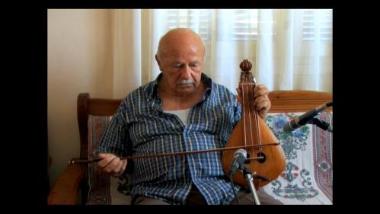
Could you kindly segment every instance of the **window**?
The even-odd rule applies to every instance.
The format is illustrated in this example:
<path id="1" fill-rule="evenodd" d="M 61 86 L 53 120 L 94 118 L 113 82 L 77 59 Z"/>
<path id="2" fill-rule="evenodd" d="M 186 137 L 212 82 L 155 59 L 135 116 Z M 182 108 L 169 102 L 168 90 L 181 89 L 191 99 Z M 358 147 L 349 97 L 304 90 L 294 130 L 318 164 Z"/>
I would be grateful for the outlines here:
<path id="1" fill-rule="evenodd" d="M 258 32 L 258 10 L 240 9 L 234 11 L 234 15 L 233 36 L 232 40 L 254 40 L 257 38 Z"/>
<path id="2" fill-rule="evenodd" d="M 313 10 L 309 9 L 303 11 L 302 24 L 302 36 L 303 40 L 315 40 L 318 36 L 322 40 L 327 41 L 332 39 L 332 10 Z"/>
<path id="3" fill-rule="evenodd" d="M 169 9 L 167 14 L 168 18 L 168 28 L 171 29 L 179 27 L 187 27 L 192 29 L 196 32 L 200 34 L 203 40 L 208 41 L 210 34 L 210 29 L 212 29 L 212 21 L 215 16 L 214 10 L 206 9 L 187 9 L 189 10 L 181 9 Z M 257 10 L 247 9 L 239 9 L 233 11 L 233 24 L 232 28 L 233 32 L 233 36 L 232 40 L 251 40 L 257 38 L 257 26 L 258 14 Z"/>
<path id="4" fill-rule="evenodd" d="M 187 27 L 192 29 L 196 32 L 199 33 L 202 39 L 206 41 L 210 39 L 210 32 L 213 27 L 212 25 L 216 15 L 215 10 L 209 9 L 167 9 L 168 29 L 171 29 L 179 27 Z M 301 10 L 297 10 L 296 17 L 298 25 L 302 28 L 302 36 L 303 40 L 313 40 L 317 38 L 327 41 L 332 39 L 332 10 L 306 9 Z M 237 9 L 232 11 L 233 26 L 231 26 L 232 36 L 231 40 L 256 40 L 259 32 L 258 30 L 259 16 L 257 9 Z M 272 21 L 268 20 L 272 26 L 276 25 L 273 18 Z"/>
<path id="5" fill-rule="evenodd" d="M 211 19 L 211 10 L 205 9 L 196 9 L 198 10 L 192 9 L 187 10 L 181 9 L 169 9 L 168 12 L 168 28 L 171 29 L 179 27 L 183 27 L 190 28 L 199 34 L 203 40 L 207 40 L 209 39 Z"/>

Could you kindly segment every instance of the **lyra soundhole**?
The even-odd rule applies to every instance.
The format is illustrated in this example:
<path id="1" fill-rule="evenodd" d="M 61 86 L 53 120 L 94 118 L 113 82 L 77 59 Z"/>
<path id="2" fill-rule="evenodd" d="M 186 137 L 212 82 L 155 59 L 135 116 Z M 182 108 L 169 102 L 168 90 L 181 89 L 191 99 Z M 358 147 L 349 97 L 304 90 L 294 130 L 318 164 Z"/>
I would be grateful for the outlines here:
<path id="1" fill-rule="evenodd" d="M 264 163 L 266 159 L 266 155 L 262 152 L 258 152 L 256 156 L 257 156 L 259 164 L 260 163 Z"/>

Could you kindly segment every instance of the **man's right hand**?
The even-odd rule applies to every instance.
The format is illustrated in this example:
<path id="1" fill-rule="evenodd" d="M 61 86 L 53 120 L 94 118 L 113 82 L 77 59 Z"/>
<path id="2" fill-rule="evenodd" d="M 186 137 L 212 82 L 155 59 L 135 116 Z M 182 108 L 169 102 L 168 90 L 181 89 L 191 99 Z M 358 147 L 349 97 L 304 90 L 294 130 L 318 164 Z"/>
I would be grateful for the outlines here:
<path id="1" fill-rule="evenodd" d="M 102 160 L 98 162 L 98 166 L 104 171 L 112 175 L 113 176 L 118 176 L 122 175 L 126 168 L 127 164 L 127 159 L 125 159 L 121 160 L 120 158 L 113 154 L 109 153 L 100 153 L 99 152 L 98 157 L 103 159 Z"/>

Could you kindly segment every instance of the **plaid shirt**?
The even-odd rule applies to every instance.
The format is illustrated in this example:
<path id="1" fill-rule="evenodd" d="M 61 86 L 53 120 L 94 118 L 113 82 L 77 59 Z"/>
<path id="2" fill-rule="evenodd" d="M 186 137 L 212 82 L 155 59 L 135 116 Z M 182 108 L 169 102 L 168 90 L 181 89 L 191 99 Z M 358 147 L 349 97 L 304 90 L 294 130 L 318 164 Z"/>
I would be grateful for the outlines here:
<path id="1" fill-rule="evenodd" d="M 188 116 L 188 126 L 184 124 L 176 115 L 163 112 L 160 99 L 157 94 L 157 85 L 162 76 L 160 73 L 157 79 L 131 92 L 122 102 L 101 139 L 97 152 L 104 152 L 113 153 L 120 156 L 168 153 L 187 151 L 196 151 L 224 147 L 234 126 L 240 119 L 241 108 L 235 96 L 224 86 L 215 83 L 203 73 L 201 80 L 208 87 L 201 102 L 192 107 Z M 231 184 L 224 174 L 220 152 L 209 152 L 179 156 L 170 156 L 133 160 L 132 186 L 131 195 L 143 195 L 149 197 L 162 199 L 174 204 L 184 204 L 192 186 L 196 186 L 204 197 L 208 204 L 227 204 L 235 198 Z"/>

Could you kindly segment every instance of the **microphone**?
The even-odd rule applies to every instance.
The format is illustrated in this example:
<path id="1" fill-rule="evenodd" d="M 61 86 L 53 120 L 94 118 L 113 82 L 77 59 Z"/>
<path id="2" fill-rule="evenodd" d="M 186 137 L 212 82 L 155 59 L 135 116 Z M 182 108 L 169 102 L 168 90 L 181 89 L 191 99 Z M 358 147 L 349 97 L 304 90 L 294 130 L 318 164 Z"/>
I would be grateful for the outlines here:
<path id="1" fill-rule="evenodd" d="M 304 125 L 314 118 L 317 115 L 321 112 L 325 110 L 327 107 L 332 106 L 332 102 L 329 102 L 327 103 L 317 107 L 314 109 L 305 113 L 302 115 L 291 120 L 290 122 L 286 123 L 284 127 L 283 126 L 283 131 L 288 132 L 290 132 Z"/>
<path id="2" fill-rule="evenodd" d="M 231 175 L 235 174 L 237 170 L 242 168 L 243 167 L 245 162 L 247 158 L 247 151 L 244 149 L 237 149 L 234 154 L 234 158 L 231 166 L 230 175 Z"/>
<path id="3" fill-rule="evenodd" d="M 326 130 L 330 132 L 334 132 L 333 131 L 331 124 L 328 123 L 319 119 L 315 118 L 313 118 L 310 123 L 313 124 L 314 124 L 318 127 L 324 130 Z"/>

